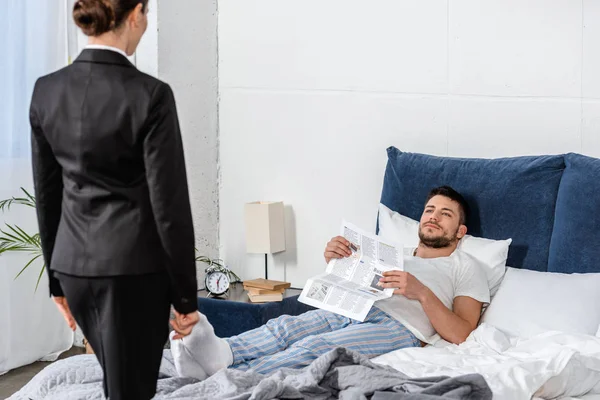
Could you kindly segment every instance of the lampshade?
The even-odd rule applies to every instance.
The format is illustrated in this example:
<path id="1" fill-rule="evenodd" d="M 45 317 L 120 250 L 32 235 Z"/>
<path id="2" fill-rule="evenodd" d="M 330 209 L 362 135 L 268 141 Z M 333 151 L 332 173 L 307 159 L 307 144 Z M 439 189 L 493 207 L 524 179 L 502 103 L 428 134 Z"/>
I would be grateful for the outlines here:
<path id="1" fill-rule="evenodd" d="M 264 202 L 260 201 L 245 204 L 245 219 L 246 237 L 247 253 L 276 253 L 285 250 L 284 210 L 283 202 Z"/>

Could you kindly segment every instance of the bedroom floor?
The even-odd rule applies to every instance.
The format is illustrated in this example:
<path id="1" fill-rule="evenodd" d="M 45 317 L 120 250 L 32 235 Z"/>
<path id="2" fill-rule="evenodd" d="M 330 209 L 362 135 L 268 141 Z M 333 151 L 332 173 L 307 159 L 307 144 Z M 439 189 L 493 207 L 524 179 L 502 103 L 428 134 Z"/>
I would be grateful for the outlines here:
<path id="1" fill-rule="evenodd" d="M 27 383 L 40 371 L 48 365 L 52 363 L 49 362 L 35 362 L 35 363 L 13 370 L 4 375 L 0 376 L 0 400 L 6 399 L 20 389 Z M 85 349 L 73 346 L 69 351 L 62 354 L 58 359 L 63 359 L 72 356 L 85 353 Z"/>

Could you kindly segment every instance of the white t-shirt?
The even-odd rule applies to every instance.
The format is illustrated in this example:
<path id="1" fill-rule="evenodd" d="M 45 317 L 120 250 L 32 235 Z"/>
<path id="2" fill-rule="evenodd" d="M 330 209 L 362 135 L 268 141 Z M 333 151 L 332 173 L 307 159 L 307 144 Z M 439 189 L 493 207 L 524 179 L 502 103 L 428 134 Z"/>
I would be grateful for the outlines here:
<path id="1" fill-rule="evenodd" d="M 490 300 L 490 292 L 484 268 L 475 258 L 459 250 L 457 250 L 448 257 L 430 258 L 424 258 L 409 256 L 404 256 L 404 270 L 414 276 L 432 291 L 448 309 L 452 310 L 454 298 L 460 296 L 470 297 L 486 305 Z M 416 337 L 427 343 L 434 343 L 438 337 L 422 306 L 418 300 L 411 300 L 401 295 L 393 295 L 391 298 L 377 301 L 374 305 L 407 327 Z"/>

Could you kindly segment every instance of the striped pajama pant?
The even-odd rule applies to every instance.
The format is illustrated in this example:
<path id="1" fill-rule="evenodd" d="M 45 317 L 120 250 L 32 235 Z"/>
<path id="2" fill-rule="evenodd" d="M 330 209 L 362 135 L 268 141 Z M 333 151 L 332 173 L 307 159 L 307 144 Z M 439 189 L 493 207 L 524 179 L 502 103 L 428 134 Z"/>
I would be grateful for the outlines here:
<path id="1" fill-rule="evenodd" d="M 363 323 L 325 310 L 313 310 L 297 316 L 284 315 L 271 320 L 261 327 L 227 339 L 233 354 L 233 363 L 229 368 L 245 370 L 250 369 L 263 374 L 268 374 L 282 367 L 301 368 L 308 365 L 321 355 L 337 347 L 346 347 L 370 358 L 401 348 L 420 346 L 420 341 L 403 325 L 381 310 L 373 307 Z"/>

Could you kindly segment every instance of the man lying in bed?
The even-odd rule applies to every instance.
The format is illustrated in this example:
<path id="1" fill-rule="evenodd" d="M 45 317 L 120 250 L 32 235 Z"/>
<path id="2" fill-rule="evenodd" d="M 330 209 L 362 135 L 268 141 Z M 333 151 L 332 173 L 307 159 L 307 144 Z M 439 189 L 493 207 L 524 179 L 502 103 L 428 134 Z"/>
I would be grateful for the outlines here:
<path id="1" fill-rule="evenodd" d="M 203 315 L 193 329 L 181 330 L 174 321 L 171 346 L 178 370 L 181 375 L 203 379 L 223 368 L 251 369 L 266 374 L 283 367 L 300 368 L 309 364 L 318 357 L 336 347 L 346 347 L 371 358 L 400 348 L 420 346 L 428 341 L 437 333 L 446 340 L 457 344 L 463 342 L 476 327 L 483 307 L 490 299 L 489 289 L 484 269 L 475 259 L 457 249 L 458 242 L 467 232 L 466 221 L 469 208 L 463 197 L 450 187 L 445 186 L 431 190 L 426 202 L 419 228 L 420 243 L 416 249 L 411 249 L 404 261 L 405 271 L 386 271 L 381 283 L 384 288 L 396 288 L 391 298 L 376 302 L 363 323 L 323 310 L 310 311 L 298 316 L 283 316 L 271 320 L 261 327 L 224 340 L 215 336 L 213 328 Z M 351 255 L 348 241 L 338 235 L 327 244 L 324 255 L 326 261 Z"/>

